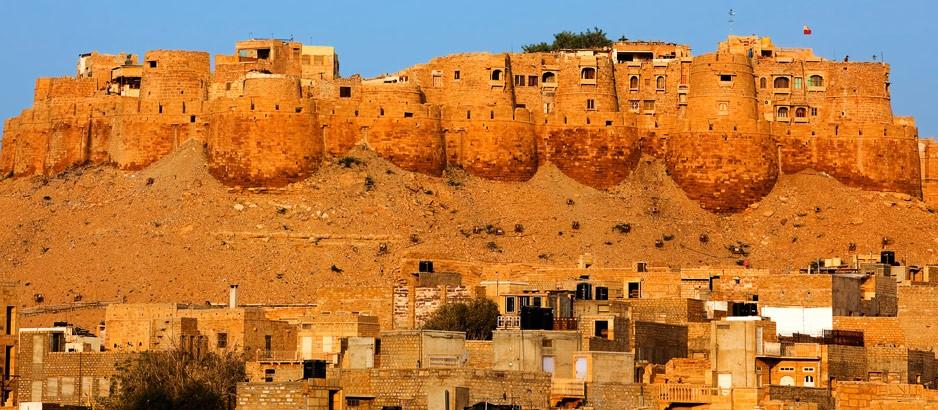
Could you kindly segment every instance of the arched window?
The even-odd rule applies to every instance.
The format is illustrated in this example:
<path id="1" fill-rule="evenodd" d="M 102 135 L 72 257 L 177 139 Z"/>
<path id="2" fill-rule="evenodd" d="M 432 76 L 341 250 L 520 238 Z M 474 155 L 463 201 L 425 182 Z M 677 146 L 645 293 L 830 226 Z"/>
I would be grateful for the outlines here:
<path id="1" fill-rule="evenodd" d="M 808 376 L 804 376 L 804 386 L 807 387 L 814 387 L 814 376 L 810 375 L 806 375 Z"/>
<path id="2" fill-rule="evenodd" d="M 779 107 L 777 113 L 777 117 L 780 119 L 787 119 L 788 117 L 789 109 L 786 107 Z"/>
<path id="3" fill-rule="evenodd" d="M 581 79 L 591 80 L 596 79 L 596 69 L 592 67 L 586 67 L 581 70 Z"/>
<path id="4" fill-rule="evenodd" d="M 556 83 L 556 77 L 555 73 L 551 72 L 544 72 L 542 76 L 542 83 Z"/>
<path id="5" fill-rule="evenodd" d="M 631 76 L 629 82 L 629 88 L 632 90 L 638 90 L 639 88 L 639 80 L 638 76 Z"/>
<path id="6" fill-rule="evenodd" d="M 498 69 L 494 69 L 496 70 L 492 70 L 491 76 L 491 80 L 494 81 L 502 81 L 502 70 Z"/>
<path id="7" fill-rule="evenodd" d="M 798 118 L 804 118 L 807 116 L 807 112 L 806 108 L 802 107 L 798 107 L 795 111 L 795 117 Z"/>
<path id="8" fill-rule="evenodd" d="M 664 90 L 665 88 L 666 83 L 665 78 L 664 76 L 658 76 L 656 79 L 656 89 L 659 90 Z"/>
<path id="9" fill-rule="evenodd" d="M 823 85 L 823 77 L 819 75 L 811 75 L 809 78 L 808 85 L 811 87 L 822 87 Z"/>
<path id="10" fill-rule="evenodd" d="M 786 77 L 777 77 L 774 81 L 774 88 L 780 89 L 789 88 L 790 86 L 790 80 Z"/>
<path id="11" fill-rule="evenodd" d="M 794 386 L 794 378 L 790 376 L 786 375 L 786 376 L 781 377 L 779 383 L 782 386 Z"/>
<path id="12" fill-rule="evenodd" d="M 760 89 L 761 87 L 763 89 L 767 87 L 767 80 L 765 77 L 761 77 L 763 78 L 760 78 Z"/>

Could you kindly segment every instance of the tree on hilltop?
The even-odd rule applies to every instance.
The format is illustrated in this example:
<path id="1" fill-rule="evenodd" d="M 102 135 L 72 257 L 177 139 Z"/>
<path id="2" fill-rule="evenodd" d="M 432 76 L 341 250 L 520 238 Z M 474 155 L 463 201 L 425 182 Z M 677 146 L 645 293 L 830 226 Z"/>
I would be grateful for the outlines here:
<path id="1" fill-rule="evenodd" d="M 610 47 L 614 42 L 607 37 L 605 32 L 597 27 L 582 32 L 576 33 L 569 31 L 564 31 L 554 34 L 554 42 L 549 44 L 544 42 L 529 44 L 522 46 L 523 51 L 528 53 L 543 52 L 549 52 L 567 49 L 589 49 Z"/>

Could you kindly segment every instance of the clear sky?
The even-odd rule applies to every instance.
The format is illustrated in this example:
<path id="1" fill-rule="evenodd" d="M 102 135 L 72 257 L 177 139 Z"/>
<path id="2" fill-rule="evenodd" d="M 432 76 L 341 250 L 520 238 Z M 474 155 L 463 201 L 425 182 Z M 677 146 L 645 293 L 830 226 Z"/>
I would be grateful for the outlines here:
<path id="1" fill-rule="evenodd" d="M 293 38 L 304 43 L 336 46 L 343 76 L 359 73 L 366 77 L 397 70 L 445 54 L 474 51 L 520 51 L 522 44 L 552 40 L 552 33 L 564 30 L 579 31 L 596 26 L 606 31 L 611 38 L 662 40 L 689 44 L 696 55 L 711 51 L 730 31 L 728 10 L 737 11 L 732 33 L 770 36 L 779 47 L 813 47 L 818 55 L 832 59 L 868 60 L 881 53 L 892 68 L 892 101 L 895 114 L 916 116 L 921 136 L 938 136 L 938 121 L 933 103 L 938 93 L 938 54 L 933 42 L 938 36 L 938 0 L 853 1 L 795 0 L 768 2 L 751 0 L 539 1 L 427 1 L 405 0 L 383 1 L 201 1 L 197 0 L 111 1 L 0 0 L 0 36 L 6 45 L 0 55 L 0 117 L 10 117 L 30 106 L 36 77 L 74 75 L 78 54 L 94 50 L 107 53 L 127 52 L 141 54 L 150 49 L 185 49 L 232 54 L 235 41 L 255 37 Z M 803 36 L 802 25 L 811 25 L 814 35 Z"/>

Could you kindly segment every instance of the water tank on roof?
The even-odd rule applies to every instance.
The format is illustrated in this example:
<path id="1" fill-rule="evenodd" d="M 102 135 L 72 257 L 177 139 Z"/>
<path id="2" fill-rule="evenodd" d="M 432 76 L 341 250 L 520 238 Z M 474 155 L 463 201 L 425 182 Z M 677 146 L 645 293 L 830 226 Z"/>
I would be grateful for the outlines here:
<path id="1" fill-rule="evenodd" d="M 592 285 L 588 283 L 579 283 L 576 287 L 576 300 L 592 300 Z"/>
<path id="2" fill-rule="evenodd" d="M 521 308 L 520 315 L 520 328 L 524 330 L 553 330 L 553 312 L 551 308 L 543 308 L 531 306 L 525 306 Z"/>

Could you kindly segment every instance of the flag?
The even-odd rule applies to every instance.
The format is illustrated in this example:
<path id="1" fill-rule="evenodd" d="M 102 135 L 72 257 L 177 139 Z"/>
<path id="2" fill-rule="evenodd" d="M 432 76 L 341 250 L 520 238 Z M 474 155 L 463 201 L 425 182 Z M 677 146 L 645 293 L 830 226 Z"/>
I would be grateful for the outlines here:
<path id="1" fill-rule="evenodd" d="M 803 28 L 803 34 L 806 35 L 810 35 L 812 34 L 812 30 L 808 25 L 804 25 Z"/>

